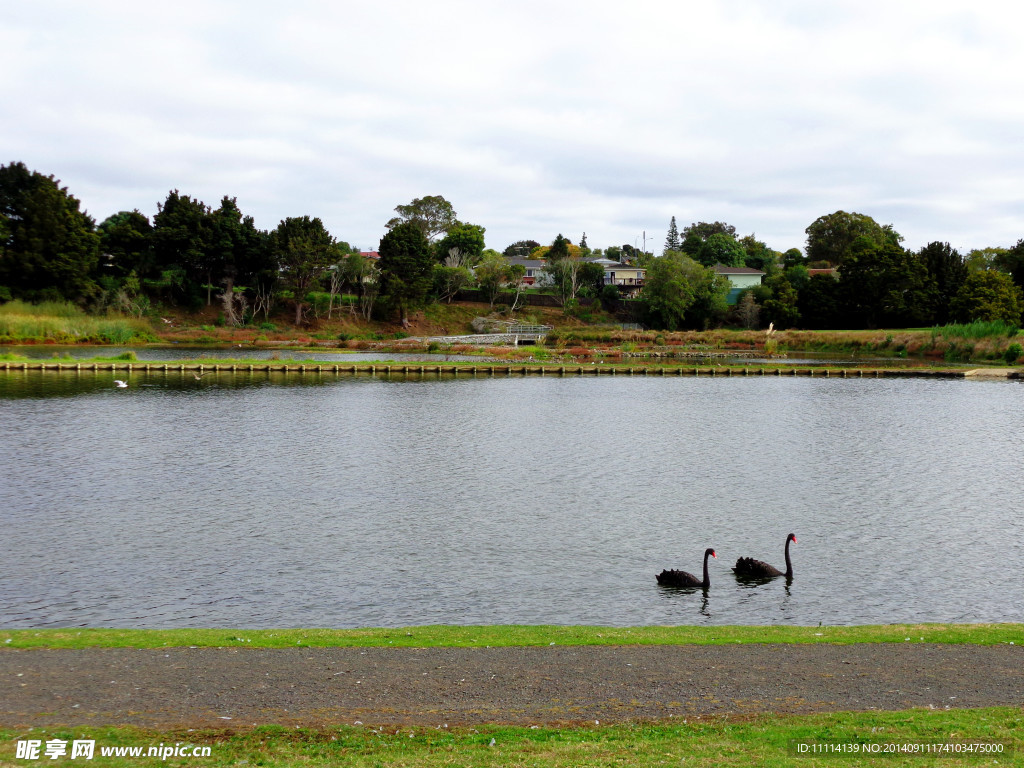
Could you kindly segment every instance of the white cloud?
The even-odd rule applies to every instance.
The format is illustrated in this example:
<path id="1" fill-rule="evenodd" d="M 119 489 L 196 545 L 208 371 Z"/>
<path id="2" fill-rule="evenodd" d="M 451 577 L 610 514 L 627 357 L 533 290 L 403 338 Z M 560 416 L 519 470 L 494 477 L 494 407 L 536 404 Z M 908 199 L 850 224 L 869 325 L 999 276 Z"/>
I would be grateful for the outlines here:
<path id="1" fill-rule="evenodd" d="M 320 216 L 335 236 L 366 248 L 375 245 L 395 205 L 429 194 L 444 194 L 464 219 L 488 227 L 488 244 L 499 249 L 516 238 L 552 239 L 558 231 L 596 246 L 662 240 L 669 221 L 725 220 L 782 250 L 804 244 L 804 228 L 819 216 L 841 208 L 865 213 L 905 233 L 909 247 L 945 239 L 962 248 L 1012 244 L 1024 234 L 1021 203 L 1024 52 L 1020 12 L 1009 6 L 942 0 L 923 6 L 910 0 L 835 2 L 725 0 L 671 4 L 641 0 L 625 8 L 562 0 L 486 3 L 461 1 L 356 3 L 183 2 L 158 5 L 101 0 L 88 4 L 42 1 L 10 8 L 0 35 L 0 142 L 8 157 L 60 178 L 96 218 L 136 207 L 151 216 L 172 187 L 212 204 L 229 194 L 266 229 L 292 214 Z"/>

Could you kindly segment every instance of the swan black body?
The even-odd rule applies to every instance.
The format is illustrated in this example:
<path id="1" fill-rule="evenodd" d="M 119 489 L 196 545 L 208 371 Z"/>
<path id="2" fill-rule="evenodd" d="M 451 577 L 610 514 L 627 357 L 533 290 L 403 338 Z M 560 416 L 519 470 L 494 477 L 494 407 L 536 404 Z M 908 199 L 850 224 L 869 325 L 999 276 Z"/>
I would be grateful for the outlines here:
<path id="1" fill-rule="evenodd" d="M 785 550 L 786 571 L 784 572 L 765 562 L 751 558 L 739 558 L 733 570 L 737 577 L 756 579 L 764 579 L 785 576 L 787 580 L 793 579 L 793 570 L 790 555 L 790 544 L 798 542 L 794 533 L 790 533 L 786 539 Z"/>
<path id="2" fill-rule="evenodd" d="M 708 556 L 718 558 L 713 548 L 707 548 L 704 555 L 703 572 L 703 580 L 688 572 L 679 570 L 664 570 L 656 576 L 659 585 L 674 587 L 698 587 L 706 589 L 710 586 L 708 566 Z"/>

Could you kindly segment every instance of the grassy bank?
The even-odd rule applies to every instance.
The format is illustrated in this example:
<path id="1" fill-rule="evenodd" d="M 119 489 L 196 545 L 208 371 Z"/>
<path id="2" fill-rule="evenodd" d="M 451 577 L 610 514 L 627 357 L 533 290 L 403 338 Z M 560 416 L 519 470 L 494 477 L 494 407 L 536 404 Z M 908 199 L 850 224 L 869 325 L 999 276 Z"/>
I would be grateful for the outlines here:
<path id="1" fill-rule="evenodd" d="M 17 301 L 11 301 L 0 305 L 0 344 L 45 343 L 74 344 L 79 343 L 138 344 L 157 340 L 149 321 L 116 316 L 106 317 L 90 316 L 70 303 L 62 302 L 47 302 L 35 305 Z"/>
<path id="2" fill-rule="evenodd" d="M 625 627 L 496 625 L 484 626 L 456 626 L 440 625 L 387 629 L 185 629 L 157 630 L 107 629 L 34 629 L 0 630 L 0 648 L 175 647 L 251 647 L 260 648 L 311 647 L 489 647 L 564 645 L 658 645 L 689 644 L 716 645 L 752 643 L 832 643 L 836 644 L 921 642 L 955 644 L 1024 644 L 1024 624 L 918 624 L 810 627 L 778 626 L 727 626 L 715 627 L 677 626 Z"/>
<path id="3" fill-rule="evenodd" d="M 344 766 L 411 766 L 429 768 L 444 766 L 568 768 L 583 766 L 799 766 L 876 764 L 870 748 L 885 766 L 941 765 L 945 766 L 1024 765 L 1024 713 L 1015 707 L 968 710 L 847 713 L 805 716 L 686 717 L 663 723 L 603 727 L 596 723 L 568 729 L 510 727 L 454 728 L 390 728 L 386 730 L 353 725 L 315 730 L 271 726 L 245 731 L 153 731 L 130 728 L 85 728 L 20 731 L 0 730 L 0 765 L 32 764 L 15 758 L 15 742 L 20 739 L 96 740 L 95 758 L 87 764 L 99 766 L 140 765 L 140 758 L 100 757 L 101 747 L 140 747 L 145 750 L 152 746 L 209 747 L 208 758 L 142 758 L 142 764 L 183 765 Z M 920 745 L 981 743 L 997 753 L 917 757 L 909 753 L 883 754 L 883 749 L 921 749 Z M 840 744 L 847 752 L 835 757 L 799 757 L 800 743 L 810 751 Z"/>

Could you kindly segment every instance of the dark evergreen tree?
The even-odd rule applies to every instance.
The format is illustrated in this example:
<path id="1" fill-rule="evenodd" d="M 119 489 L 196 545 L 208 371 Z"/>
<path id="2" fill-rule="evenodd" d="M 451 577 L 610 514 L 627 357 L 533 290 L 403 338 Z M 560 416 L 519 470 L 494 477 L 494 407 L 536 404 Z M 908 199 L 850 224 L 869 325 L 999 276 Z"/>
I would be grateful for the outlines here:
<path id="1" fill-rule="evenodd" d="M 1015 246 L 1005 251 L 994 256 L 992 264 L 995 268 L 1010 275 L 1017 286 L 1024 289 L 1024 239 L 1018 241 Z"/>
<path id="2" fill-rule="evenodd" d="M 133 272 L 141 279 L 153 276 L 156 265 L 152 241 L 152 226 L 148 218 L 137 210 L 119 212 L 110 216 L 99 225 L 98 231 L 102 256 L 99 268 L 100 276 L 108 276 L 120 279 Z"/>
<path id="3" fill-rule="evenodd" d="M 663 252 L 666 253 L 671 251 L 678 252 L 682 250 L 682 241 L 679 234 L 675 217 L 672 215 L 665 243 Z"/>
<path id="4" fill-rule="evenodd" d="M 933 321 L 932 311 L 933 299 L 924 262 L 917 254 L 906 251 L 893 241 L 887 241 L 879 246 L 866 236 L 860 236 L 853 244 L 842 268 L 840 280 L 841 293 L 851 321 L 858 327 L 874 328 L 883 327 L 902 327 L 928 325 Z"/>
<path id="5" fill-rule="evenodd" d="M 570 241 L 564 237 L 559 233 L 553 242 L 547 254 L 547 258 L 549 262 L 569 257 L 570 253 L 569 249 Z"/>
<path id="6" fill-rule="evenodd" d="M 204 284 L 208 284 L 211 268 L 207 261 L 212 236 L 210 210 L 202 201 L 172 190 L 164 202 L 158 205 L 158 213 L 154 216 L 152 238 L 157 267 L 164 276 L 174 273 L 181 277 L 165 278 L 164 283 L 169 282 L 184 294 L 186 300 L 195 305 L 201 305 Z"/>
<path id="7" fill-rule="evenodd" d="M 79 209 L 80 203 L 53 177 L 30 171 L 22 162 L 0 167 L 0 287 L 6 288 L 12 297 L 29 300 L 60 299 L 81 301 L 98 291 L 91 277 L 95 272 L 100 256 L 100 239 L 93 219 Z"/>
<path id="8" fill-rule="evenodd" d="M 422 303 L 431 287 L 434 262 L 429 243 L 421 228 L 414 221 L 396 225 L 381 241 L 379 248 L 380 259 L 378 264 L 381 278 L 381 297 L 396 310 L 403 326 L 407 326 L 409 312 Z"/>
<path id="9" fill-rule="evenodd" d="M 333 237 L 328 233 L 320 219 L 304 216 L 300 218 L 290 217 L 282 221 L 272 235 L 273 249 L 278 260 L 282 281 L 292 291 L 296 309 L 295 324 L 301 326 L 307 295 L 323 277 L 329 267 L 339 261 L 339 254 Z"/>
<path id="10" fill-rule="evenodd" d="M 922 248 L 918 255 L 923 260 L 934 289 L 934 304 L 933 308 L 934 322 L 941 325 L 950 322 L 949 306 L 952 300 L 958 293 L 967 276 L 967 266 L 963 257 L 947 243 L 932 242 Z"/>
<path id="11" fill-rule="evenodd" d="M 540 243 L 534 240 L 521 240 L 511 244 L 504 249 L 503 254 L 506 258 L 527 258 L 533 250 L 540 247 Z"/>

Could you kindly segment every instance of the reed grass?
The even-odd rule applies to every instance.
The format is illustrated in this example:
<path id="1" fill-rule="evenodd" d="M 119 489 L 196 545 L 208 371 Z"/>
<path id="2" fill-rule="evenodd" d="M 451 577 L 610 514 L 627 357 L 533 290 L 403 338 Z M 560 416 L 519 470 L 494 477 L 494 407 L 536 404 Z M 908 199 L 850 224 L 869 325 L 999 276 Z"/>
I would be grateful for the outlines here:
<path id="1" fill-rule="evenodd" d="M 114 316 L 108 317 L 92 317 L 70 302 L 45 302 L 35 305 L 16 300 L 0 305 L 0 341 L 7 343 L 42 342 L 70 343 L 85 342 L 116 344 L 140 343 L 156 340 L 148 321 Z"/>
<path id="2" fill-rule="evenodd" d="M 947 339 L 963 339 L 1008 338 L 1015 337 L 1020 331 L 1020 326 L 999 320 L 993 321 L 979 321 L 966 324 L 950 324 L 943 326 L 937 326 L 932 330 L 932 334 Z"/>

